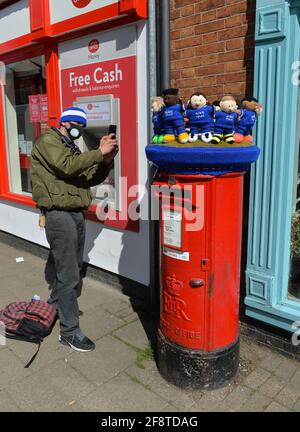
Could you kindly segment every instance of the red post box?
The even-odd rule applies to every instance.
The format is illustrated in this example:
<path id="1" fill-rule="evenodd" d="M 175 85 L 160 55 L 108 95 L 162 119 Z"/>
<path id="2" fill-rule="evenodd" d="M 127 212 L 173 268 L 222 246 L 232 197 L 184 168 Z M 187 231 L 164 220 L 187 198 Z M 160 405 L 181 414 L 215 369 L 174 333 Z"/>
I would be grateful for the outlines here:
<path id="1" fill-rule="evenodd" d="M 177 173 L 174 163 L 168 167 L 169 174 L 162 172 L 153 185 L 154 199 L 159 200 L 160 218 L 161 293 L 160 304 L 160 324 L 158 334 L 158 365 L 161 375 L 167 380 L 181 387 L 202 388 L 218 388 L 230 382 L 238 372 L 239 364 L 239 334 L 238 329 L 241 243 L 242 227 L 243 175 L 247 168 L 243 161 L 229 168 L 223 161 L 219 166 L 216 159 L 212 169 L 208 169 L 209 162 L 201 160 L 199 170 L 192 169 L 193 173 Z M 147 149 L 147 157 L 165 170 L 166 166 L 166 148 L 162 149 L 163 157 L 157 158 L 157 149 Z M 257 159 L 259 153 L 257 149 L 252 161 Z M 178 169 L 182 172 L 186 171 L 182 166 Z"/>

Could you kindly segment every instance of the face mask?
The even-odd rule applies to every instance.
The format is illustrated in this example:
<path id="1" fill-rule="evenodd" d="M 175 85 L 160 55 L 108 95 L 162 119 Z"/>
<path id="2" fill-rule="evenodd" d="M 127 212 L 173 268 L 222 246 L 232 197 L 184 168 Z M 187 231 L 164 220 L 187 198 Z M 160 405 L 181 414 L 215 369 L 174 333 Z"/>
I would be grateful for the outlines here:
<path id="1" fill-rule="evenodd" d="M 82 136 L 84 128 L 82 126 L 76 125 L 71 125 L 71 128 L 67 129 L 68 135 L 69 135 L 71 139 L 78 139 Z"/>

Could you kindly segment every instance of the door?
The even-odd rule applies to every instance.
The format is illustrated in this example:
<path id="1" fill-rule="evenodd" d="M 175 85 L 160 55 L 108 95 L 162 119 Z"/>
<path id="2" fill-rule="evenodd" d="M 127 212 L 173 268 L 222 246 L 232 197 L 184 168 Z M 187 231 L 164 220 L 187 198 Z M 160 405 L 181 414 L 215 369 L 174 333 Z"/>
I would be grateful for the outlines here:
<path id="1" fill-rule="evenodd" d="M 251 177 L 249 216 L 248 247 L 246 282 L 247 295 L 245 301 L 247 315 L 271 325 L 293 332 L 293 323 L 299 319 L 300 311 L 300 302 L 298 297 L 299 279 L 296 273 L 299 269 L 299 255 L 294 250 L 297 246 L 297 241 L 291 248 L 291 227 L 293 227 L 292 236 L 298 224 L 295 212 L 299 207 L 298 167 L 299 163 L 299 115 L 300 27 L 299 23 L 300 5 L 298 1 L 277 0 L 271 1 L 257 0 L 254 94 L 265 107 L 263 114 L 259 120 L 255 133 L 255 139 L 261 150 L 261 156 L 256 166 L 252 168 Z"/>

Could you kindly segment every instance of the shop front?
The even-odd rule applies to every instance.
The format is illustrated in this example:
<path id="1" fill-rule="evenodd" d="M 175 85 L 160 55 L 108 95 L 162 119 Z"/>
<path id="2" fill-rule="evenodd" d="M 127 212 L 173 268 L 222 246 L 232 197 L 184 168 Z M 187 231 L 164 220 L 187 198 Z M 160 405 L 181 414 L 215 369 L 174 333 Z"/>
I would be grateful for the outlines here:
<path id="1" fill-rule="evenodd" d="M 36 138 L 50 126 L 58 126 L 61 112 L 67 107 L 74 105 L 85 109 L 88 117 L 88 127 L 78 145 L 84 151 L 97 148 L 100 137 L 107 133 L 110 124 L 116 124 L 120 151 L 105 183 L 93 189 L 93 204 L 86 214 L 88 223 L 85 261 L 95 266 L 145 285 L 149 286 L 149 269 L 148 222 L 129 210 L 137 207 L 142 214 L 147 201 L 136 185 L 147 186 L 147 164 L 143 149 L 148 136 L 147 85 L 147 0 L 29 0 L 9 1 L 0 1 L 0 64 L 1 68 L 0 107 L 0 160 L 1 168 L 0 191 L 0 230 L 47 247 L 45 232 L 38 227 L 39 213 L 31 197 L 31 183 L 30 172 L 32 147 Z"/>
<path id="2" fill-rule="evenodd" d="M 299 179 L 299 147 L 300 131 L 299 127 L 300 39 L 300 2 L 296 0 L 257 0 L 254 94 L 265 104 L 265 110 L 257 129 L 257 140 L 262 150 L 261 157 L 253 169 L 251 179 L 247 279 L 246 315 L 276 327 L 293 332 L 299 328 L 300 309 L 300 225 L 299 202 L 300 198 Z"/>

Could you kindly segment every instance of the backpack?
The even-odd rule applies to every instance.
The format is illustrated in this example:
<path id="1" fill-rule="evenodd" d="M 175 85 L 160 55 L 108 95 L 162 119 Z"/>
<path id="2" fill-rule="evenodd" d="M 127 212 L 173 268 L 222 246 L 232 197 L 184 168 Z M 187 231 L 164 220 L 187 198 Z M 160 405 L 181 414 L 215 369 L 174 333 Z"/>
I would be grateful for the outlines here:
<path id="1" fill-rule="evenodd" d="M 12 339 L 38 344 L 38 348 L 37 351 L 25 367 L 28 368 L 32 363 L 39 352 L 41 341 L 51 333 L 56 320 L 57 313 L 55 308 L 46 302 L 34 299 L 29 302 L 15 302 L 10 304 L 3 309 L 0 309 L 0 322 L 4 328 L 3 336 Z"/>

